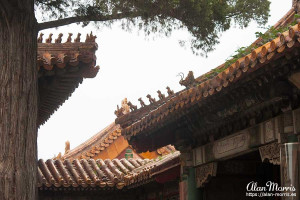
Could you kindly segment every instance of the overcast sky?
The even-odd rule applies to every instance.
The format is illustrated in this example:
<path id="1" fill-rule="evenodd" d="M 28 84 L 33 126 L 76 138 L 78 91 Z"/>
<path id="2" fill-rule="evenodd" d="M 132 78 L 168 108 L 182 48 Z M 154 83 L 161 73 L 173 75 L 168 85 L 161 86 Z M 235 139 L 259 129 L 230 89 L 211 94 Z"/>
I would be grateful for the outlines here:
<path id="1" fill-rule="evenodd" d="M 188 33 L 184 31 L 177 31 L 172 33 L 171 37 L 145 38 L 142 32 L 140 34 L 135 30 L 129 33 L 122 30 L 119 24 L 113 25 L 111 29 L 107 28 L 96 30 L 91 24 L 87 27 L 83 28 L 77 25 L 73 25 L 62 27 L 58 29 L 50 29 L 42 32 L 47 36 L 51 31 L 54 35 L 54 39 L 60 33 L 64 33 L 64 41 L 70 31 L 75 35 L 81 31 L 84 40 L 86 33 L 92 31 L 97 37 L 96 41 L 99 47 L 96 53 L 97 59 L 97 63 L 100 67 L 100 71 L 96 77 L 92 79 L 85 79 L 72 95 L 51 117 L 44 125 L 40 127 L 38 135 L 38 158 L 49 159 L 60 152 L 64 152 L 65 141 L 69 140 L 71 145 L 71 149 L 82 143 L 114 121 L 116 117 L 114 113 L 116 106 L 121 104 L 121 100 L 126 97 L 134 104 L 140 106 L 137 99 L 141 97 L 148 105 L 147 94 L 158 99 L 156 91 L 159 90 L 166 94 L 166 86 L 170 86 L 175 92 L 184 89 L 178 84 L 180 77 L 176 76 L 180 72 L 187 74 L 189 70 L 194 72 L 195 77 L 207 72 L 221 64 L 240 47 L 247 46 L 255 40 L 255 32 L 259 31 L 264 32 L 265 30 L 259 29 L 257 23 L 251 23 L 249 27 L 245 29 L 232 28 L 220 36 L 220 44 L 217 45 L 215 51 L 209 54 L 207 58 L 194 55 L 189 48 L 182 48 L 177 41 L 189 37 Z M 271 0 L 271 9 L 268 25 L 273 25 L 291 8 L 292 0 Z"/>

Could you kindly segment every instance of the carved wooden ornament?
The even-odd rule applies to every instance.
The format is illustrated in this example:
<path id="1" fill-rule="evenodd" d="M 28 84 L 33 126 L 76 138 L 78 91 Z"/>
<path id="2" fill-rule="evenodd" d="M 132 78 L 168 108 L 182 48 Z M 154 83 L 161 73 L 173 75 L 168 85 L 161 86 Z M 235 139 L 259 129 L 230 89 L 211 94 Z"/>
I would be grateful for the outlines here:
<path id="1" fill-rule="evenodd" d="M 212 176 L 213 177 L 216 176 L 217 170 L 217 164 L 216 162 L 212 162 L 212 163 L 207 164 L 196 168 L 196 182 L 197 188 L 202 187 L 204 187 L 204 184 L 208 182 Z"/>
<path id="2" fill-rule="evenodd" d="M 260 147 L 259 148 L 260 155 L 263 162 L 266 160 L 267 160 L 271 163 L 275 165 L 280 165 L 280 148 L 278 143 L 276 142 L 274 143 L 273 143 Z"/>

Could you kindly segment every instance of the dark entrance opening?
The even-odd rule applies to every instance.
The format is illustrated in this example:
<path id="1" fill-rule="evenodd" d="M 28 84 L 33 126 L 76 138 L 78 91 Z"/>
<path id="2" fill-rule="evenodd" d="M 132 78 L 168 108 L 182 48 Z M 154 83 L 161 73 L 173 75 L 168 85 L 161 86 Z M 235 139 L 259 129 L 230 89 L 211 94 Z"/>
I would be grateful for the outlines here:
<path id="1" fill-rule="evenodd" d="M 227 160 L 218 162 L 217 174 L 216 177 L 212 177 L 208 183 L 203 187 L 204 200 L 247 200 L 251 199 L 268 200 L 279 200 L 281 197 L 253 197 L 247 196 L 248 191 L 246 189 L 247 185 L 253 183 L 260 187 L 265 186 L 268 181 L 271 181 L 280 185 L 280 165 L 274 165 L 268 162 L 262 162 L 260 156 L 259 151 L 255 151 L 250 153 Z"/>

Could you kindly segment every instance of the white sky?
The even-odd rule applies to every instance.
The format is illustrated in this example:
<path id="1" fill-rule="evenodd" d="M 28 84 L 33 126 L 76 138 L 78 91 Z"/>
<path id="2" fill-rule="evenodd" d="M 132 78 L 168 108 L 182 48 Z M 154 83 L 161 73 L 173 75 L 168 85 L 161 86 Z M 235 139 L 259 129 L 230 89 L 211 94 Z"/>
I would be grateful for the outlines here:
<path id="1" fill-rule="evenodd" d="M 91 31 L 97 36 L 98 50 L 96 51 L 97 63 L 100 67 L 100 70 L 95 78 L 91 79 L 85 79 L 72 95 L 51 117 L 44 125 L 40 127 L 38 135 L 38 158 L 49 159 L 60 152 L 64 152 L 65 141 L 69 140 L 71 144 L 71 149 L 82 143 L 114 121 L 116 117 L 114 113 L 116 106 L 121 104 L 121 100 L 126 97 L 134 104 L 140 106 L 137 99 L 140 97 L 148 104 L 147 93 L 158 99 L 156 91 L 159 90 L 166 94 L 166 85 L 175 91 L 183 89 L 178 83 L 180 78 L 176 75 L 180 72 L 187 74 L 189 70 L 194 72 L 195 78 L 207 72 L 221 64 L 240 47 L 250 45 L 255 39 L 255 32 L 259 31 L 264 32 L 264 30 L 258 28 L 257 24 L 252 23 L 249 27 L 245 29 L 232 28 L 228 31 L 222 34 L 219 45 L 216 46 L 216 50 L 209 54 L 207 58 L 193 55 L 189 48 L 185 49 L 179 46 L 178 41 L 180 39 L 188 37 L 188 33 L 184 31 L 176 31 L 169 38 L 164 37 L 153 39 L 149 38 L 145 38 L 143 33 L 138 34 L 136 30 L 131 33 L 126 32 L 121 29 L 119 24 L 113 25 L 111 29 L 105 28 L 101 30 L 96 30 L 92 25 L 84 28 L 77 25 L 73 25 L 62 27 L 58 29 L 50 29 L 42 32 L 47 36 L 50 32 L 54 33 L 54 39 L 59 32 L 64 33 L 64 39 L 66 41 L 67 33 L 72 32 L 74 36 L 78 32 L 82 33 L 82 40 L 85 39 L 85 35 Z M 273 25 L 291 8 L 292 0 L 271 0 L 270 15 L 268 25 Z"/>

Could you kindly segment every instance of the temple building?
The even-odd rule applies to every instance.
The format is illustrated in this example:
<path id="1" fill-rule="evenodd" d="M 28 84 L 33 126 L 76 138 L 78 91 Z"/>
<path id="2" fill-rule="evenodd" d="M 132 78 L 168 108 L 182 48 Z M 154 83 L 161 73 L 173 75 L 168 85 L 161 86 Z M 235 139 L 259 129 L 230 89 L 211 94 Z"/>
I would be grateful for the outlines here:
<path id="1" fill-rule="evenodd" d="M 120 125 L 122 135 L 127 139 L 129 143 L 138 153 L 147 151 L 151 151 L 169 144 L 174 145 L 181 153 L 180 200 L 186 200 L 203 199 L 207 200 L 228 199 L 232 200 L 253 199 L 261 199 L 259 192 L 255 190 L 259 187 L 265 187 L 271 183 L 275 185 L 271 191 L 266 189 L 265 199 L 299 199 L 300 153 L 299 141 L 300 125 L 300 61 L 299 57 L 300 49 L 300 23 L 295 14 L 298 8 L 294 4 L 292 9 L 271 29 L 264 36 L 256 41 L 235 59 L 225 63 L 205 75 L 195 78 L 193 72 L 189 72 L 186 78 L 182 77 L 180 84 L 186 86 L 184 90 L 174 93 L 168 88 L 168 96 L 162 95 L 161 91 L 157 102 L 148 94 L 150 104 L 146 105 L 140 97 L 141 107 L 130 105 L 131 112 L 122 113 L 122 108 L 117 108 L 117 118 L 115 123 Z M 280 187 L 289 187 L 288 191 L 282 192 Z"/>
<path id="2" fill-rule="evenodd" d="M 46 161 L 39 160 L 38 165 L 38 175 L 39 199 L 99 199 L 99 198 L 107 200 L 114 199 L 131 200 L 138 199 L 153 200 L 158 199 L 175 200 L 179 200 L 180 152 L 170 145 L 160 148 L 155 151 L 138 154 L 128 143 L 122 135 L 118 125 L 113 123 L 74 149 L 70 150 L 70 143 L 66 141 L 66 147 L 64 155 L 60 154 L 54 158 Z"/>
<path id="3" fill-rule="evenodd" d="M 151 152 L 147 152 L 138 154 L 128 143 L 121 134 L 121 130 L 118 124 L 112 123 L 93 137 L 76 148 L 71 150 L 69 142 L 66 142 L 66 149 L 64 155 L 59 154 L 57 157 L 46 161 L 38 160 L 38 177 L 39 199 L 100 199 L 121 199 L 125 200 L 140 199 L 166 199 L 175 200 L 179 198 L 179 193 L 178 184 L 180 172 L 180 161 L 179 157 L 180 153 L 173 146 L 169 145 L 162 147 Z M 73 41 L 71 32 L 69 34 L 67 40 L 62 42 L 62 33 L 53 41 L 51 33 L 44 43 L 42 32 L 38 39 L 38 54 L 39 98 L 38 126 L 44 124 L 57 109 L 67 100 L 82 81 L 86 78 L 92 78 L 97 75 L 99 68 L 96 64 L 96 59 L 95 52 L 98 47 L 95 41 L 96 35 L 88 34 L 84 42 L 81 41 L 80 32 Z"/>
<path id="4" fill-rule="evenodd" d="M 140 108 L 125 99 L 115 112 L 117 118 L 114 122 L 88 140 L 72 150 L 67 141 L 65 152 L 51 159 L 38 161 L 38 177 L 39 199 L 77 199 L 168 200 L 213 200 L 226 199 L 230 200 L 257 199 L 287 199 L 299 200 L 300 192 L 300 148 L 299 144 L 300 120 L 300 21 L 297 17 L 298 7 L 295 3 L 291 10 L 276 24 L 260 38 L 233 59 L 224 63 L 210 72 L 199 77 L 195 77 L 191 71 L 178 82 L 186 88 L 176 93 L 167 87 L 166 94 L 158 90 L 158 100 L 148 95 L 149 105 L 139 98 Z M 83 77 L 93 77 L 99 69 L 94 67 L 96 44 L 88 41 L 85 43 L 39 44 L 40 68 L 40 86 L 41 102 L 39 124 L 43 123 L 77 86 Z M 265 187 L 268 183 L 273 183 L 274 187 L 261 197 L 256 189 Z M 51 91 L 57 91 L 60 96 L 54 97 Z M 293 188 L 282 192 L 279 187 Z M 95 38 L 89 34 L 88 39 Z M 61 45 L 58 49 L 54 45 Z M 69 56 L 66 52 L 73 52 Z"/>
<path id="5" fill-rule="evenodd" d="M 162 147 L 151 152 L 146 152 L 138 154 L 128 143 L 126 139 L 121 135 L 121 130 L 118 124 L 112 123 L 107 127 L 102 130 L 98 133 L 85 142 L 70 151 L 68 148 L 68 142 L 66 142 L 66 149 L 64 155 L 59 154 L 56 159 L 104 159 L 102 160 L 108 159 L 112 159 L 119 158 L 117 159 L 125 158 L 128 154 L 131 158 L 140 159 L 153 159 L 158 157 L 163 156 L 176 151 L 176 150 L 173 146 L 169 145 Z"/>

